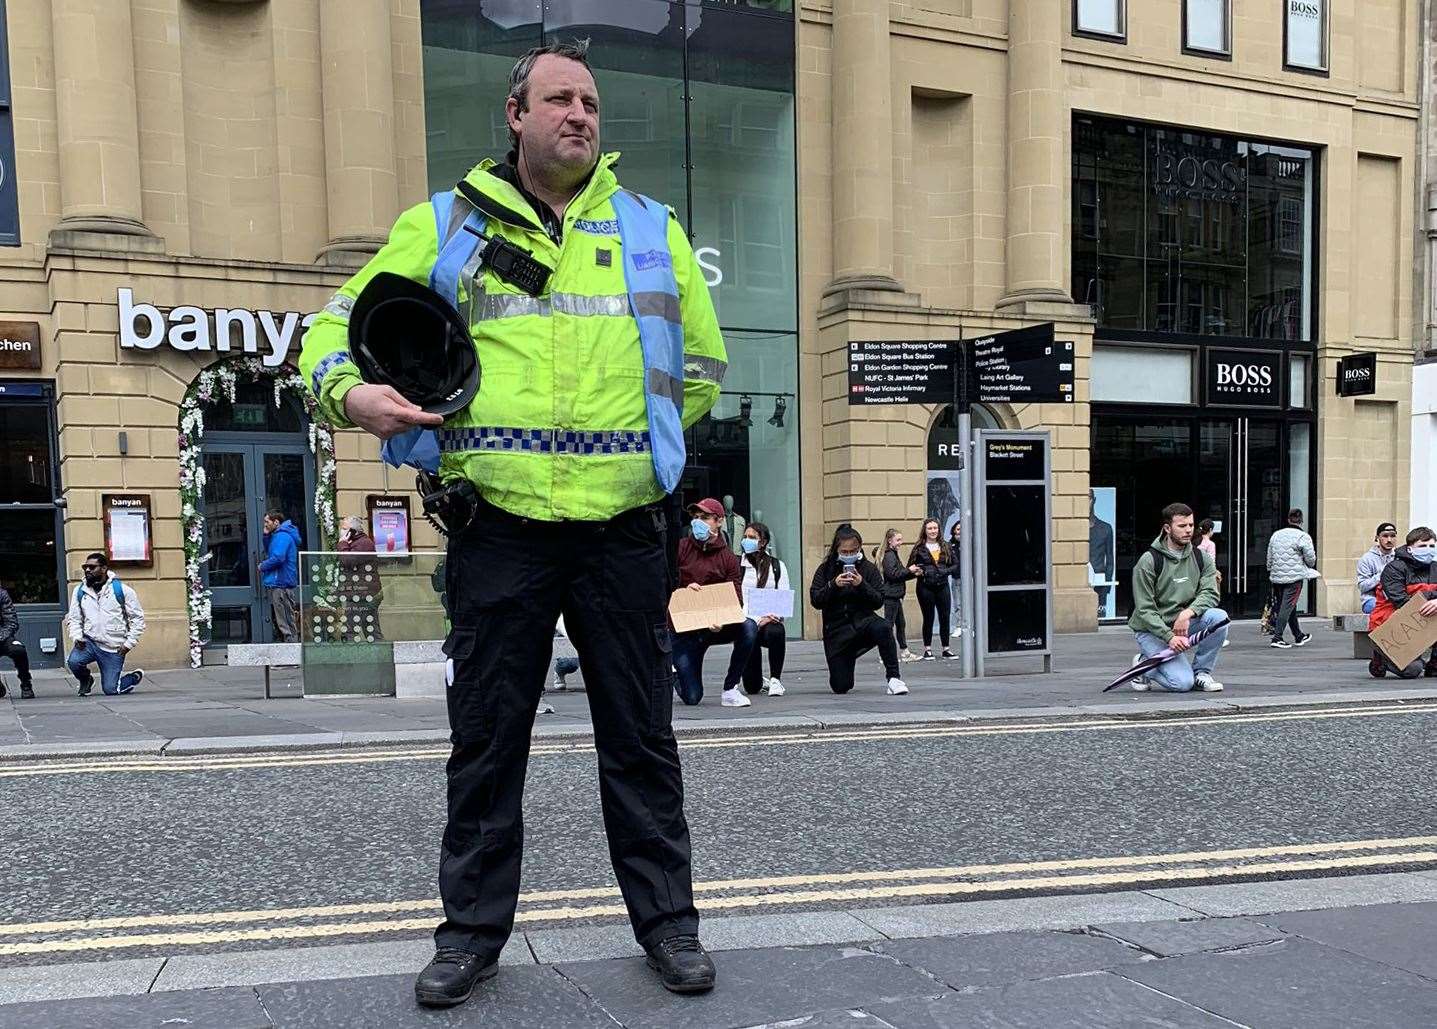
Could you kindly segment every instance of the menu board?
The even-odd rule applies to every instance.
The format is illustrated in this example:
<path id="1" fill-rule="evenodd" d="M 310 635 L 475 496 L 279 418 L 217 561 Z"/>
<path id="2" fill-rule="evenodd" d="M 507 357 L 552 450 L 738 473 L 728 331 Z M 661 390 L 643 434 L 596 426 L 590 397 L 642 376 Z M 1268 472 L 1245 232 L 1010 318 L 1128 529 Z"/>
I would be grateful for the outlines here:
<path id="1" fill-rule="evenodd" d="M 149 567 L 153 565 L 152 528 L 152 507 L 150 494 L 102 494 L 105 550 L 110 565 Z"/>

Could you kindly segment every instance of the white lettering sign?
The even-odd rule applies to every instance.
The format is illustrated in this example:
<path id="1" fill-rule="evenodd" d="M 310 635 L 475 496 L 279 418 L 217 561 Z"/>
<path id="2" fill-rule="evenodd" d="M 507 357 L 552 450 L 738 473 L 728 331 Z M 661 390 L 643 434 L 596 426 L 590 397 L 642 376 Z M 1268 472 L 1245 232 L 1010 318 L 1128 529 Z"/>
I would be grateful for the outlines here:
<path id="1" fill-rule="evenodd" d="M 1272 368 L 1260 365 L 1236 365 L 1219 363 L 1216 370 L 1217 386 L 1259 387 L 1265 389 L 1271 387 L 1273 382 Z"/>
<path id="2" fill-rule="evenodd" d="M 153 350 L 166 343 L 173 349 L 182 352 L 230 352 L 236 345 L 245 354 L 261 357 L 264 367 L 273 368 L 284 363 L 317 315 L 287 312 L 277 315 L 272 311 L 218 308 L 212 314 L 196 307 L 182 305 L 165 312 L 153 304 L 135 302 L 132 289 L 122 287 L 117 290 L 121 349 Z"/>
<path id="3" fill-rule="evenodd" d="M 721 250 L 708 246 L 704 246 L 694 249 L 695 258 L 703 272 L 706 283 L 710 288 L 715 288 L 721 285 L 723 281 L 723 272 L 718 262 L 721 257 Z"/>

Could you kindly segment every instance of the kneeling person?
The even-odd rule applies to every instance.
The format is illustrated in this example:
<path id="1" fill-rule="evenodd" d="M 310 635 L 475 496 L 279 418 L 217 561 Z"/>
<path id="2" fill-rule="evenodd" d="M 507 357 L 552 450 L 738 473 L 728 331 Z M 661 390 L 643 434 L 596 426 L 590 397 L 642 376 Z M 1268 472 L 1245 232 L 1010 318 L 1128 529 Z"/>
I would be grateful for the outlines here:
<path id="1" fill-rule="evenodd" d="M 1405 546 L 1397 548 L 1392 559 L 1383 569 L 1378 594 L 1381 598 L 1369 618 L 1369 632 L 1376 630 L 1399 609 L 1412 602 L 1420 603 L 1422 616 L 1437 617 L 1437 535 L 1431 528 L 1419 526 L 1407 533 Z M 1437 648 L 1432 649 L 1425 662 L 1421 655 L 1400 669 L 1374 648 L 1374 655 L 1370 662 L 1369 671 L 1374 677 L 1382 677 L 1389 669 L 1403 678 L 1437 677 Z"/>
<path id="2" fill-rule="evenodd" d="M 810 603 L 823 614 L 823 641 L 832 692 L 844 695 L 853 688 L 857 659 L 877 646 L 888 681 L 887 692 L 891 696 L 910 692 L 899 676 L 898 652 L 893 630 L 887 621 L 876 613 L 884 604 L 882 575 L 877 566 L 862 556 L 862 536 L 846 523 L 837 530 L 828 557 L 817 569 L 810 588 Z"/>
<path id="3" fill-rule="evenodd" d="M 107 695 L 130 693 L 145 676 L 140 668 L 123 674 L 125 658 L 137 644 L 145 628 L 145 618 L 136 593 L 111 573 L 105 555 L 97 552 L 88 555 L 83 565 L 84 582 L 75 589 L 65 623 L 73 646 L 66 663 L 78 682 L 78 695 L 85 696 L 91 692 L 94 681 L 88 665 L 95 664 L 100 669 L 102 690 Z"/>
<path id="4" fill-rule="evenodd" d="M 1134 564 L 1132 583 L 1134 605 L 1128 626 L 1134 631 L 1142 654 L 1135 661 L 1154 656 L 1170 646 L 1177 654 L 1148 674 L 1164 690 L 1179 692 L 1197 690 L 1213 692 L 1224 689 L 1212 674 L 1228 629 L 1215 631 L 1195 646 L 1189 641 L 1189 635 L 1210 627 L 1227 617 L 1217 606 L 1219 598 L 1215 564 L 1191 544 L 1194 527 L 1193 510 L 1183 503 L 1173 503 L 1164 509 L 1162 533 Z M 1136 690 L 1150 689 L 1150 682 L 1143 678 L 1133 683 Z M 1190 651 L 1191 665 L 1184 654 Z"/>

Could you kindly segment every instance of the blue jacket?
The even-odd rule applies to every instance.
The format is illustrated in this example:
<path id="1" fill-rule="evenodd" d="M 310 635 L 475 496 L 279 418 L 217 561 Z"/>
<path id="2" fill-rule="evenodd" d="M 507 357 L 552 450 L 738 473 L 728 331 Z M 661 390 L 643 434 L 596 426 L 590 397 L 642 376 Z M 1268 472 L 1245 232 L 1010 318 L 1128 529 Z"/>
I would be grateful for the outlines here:
<path id="1" fill-rule="evenodd" d="M 262 585 L 266 587 L 293 588 L 299 584 L 298 566 L 299 530 L 287 519 L 277 530 L 266 537 L 267 558 L 259 564 L 259 569 L 263 574 Z"/>

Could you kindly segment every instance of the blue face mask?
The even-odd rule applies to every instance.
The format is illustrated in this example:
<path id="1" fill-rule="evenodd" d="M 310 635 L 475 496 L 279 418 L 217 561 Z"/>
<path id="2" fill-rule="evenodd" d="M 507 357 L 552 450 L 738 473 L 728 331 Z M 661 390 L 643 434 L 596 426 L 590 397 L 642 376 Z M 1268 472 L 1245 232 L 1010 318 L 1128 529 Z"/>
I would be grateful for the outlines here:
<path id="1" fill-rule="evenodd" d="M 706 541 L 711 536 L 711 530 L 707 523 L 702 519 L 694 518 L 691 523 L 691 531 L 694 539 L 700 542 Z"/>
<path id="2" fill-rule="evenodd" d="M 746 537 L 741 540 L 741 548 L 744 554 L 751 555 L 755 553 L 759 550 L 759 540 L 752 538 Z"/>
<path id="3" fill-rule="evenodd" d="M 856 553 L 848 554 L 839 553 L 837 556 L 840 563 L 849 568 L 855 566 L 862 558 L 861 551 Z"/>
<path id="4" fill-rule="evenodd" d="M 1409 551 L 1414 560 L 1424 564 L 1432 564 L 1437 557 L 1437 549 L 1430 548 L 1414 548 Z"/>

